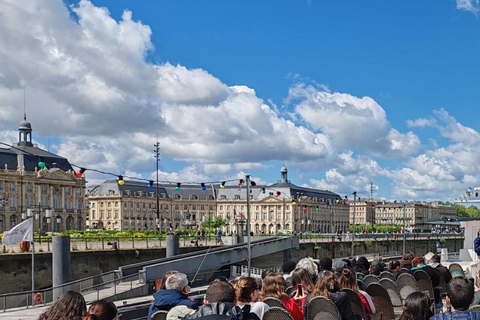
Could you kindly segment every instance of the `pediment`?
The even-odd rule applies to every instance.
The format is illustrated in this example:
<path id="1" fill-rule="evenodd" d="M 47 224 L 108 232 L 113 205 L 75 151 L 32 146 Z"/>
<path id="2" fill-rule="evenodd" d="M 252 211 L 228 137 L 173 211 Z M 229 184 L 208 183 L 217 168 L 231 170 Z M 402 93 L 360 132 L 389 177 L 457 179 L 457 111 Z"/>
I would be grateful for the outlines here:
<path id="1" fill-rule="evenodd" d="M 51 180 L 70 181 L 76 181 L 76 176 L 72 175 L 74 174 L 69 172 L 65 172 L 62 170 L 59 169 L 55 170 L 44 170 L 46 171 L 40 170 L 38 173 L 38 177 L 41 179 Z"/>
<path id="2" fill-rule="evenodd" d="M 259 202 L 266 203 L 273 203 L 277 204 L 283 202 L 283 199 L 279 198 L 267 197 L 263 199 Z"/>

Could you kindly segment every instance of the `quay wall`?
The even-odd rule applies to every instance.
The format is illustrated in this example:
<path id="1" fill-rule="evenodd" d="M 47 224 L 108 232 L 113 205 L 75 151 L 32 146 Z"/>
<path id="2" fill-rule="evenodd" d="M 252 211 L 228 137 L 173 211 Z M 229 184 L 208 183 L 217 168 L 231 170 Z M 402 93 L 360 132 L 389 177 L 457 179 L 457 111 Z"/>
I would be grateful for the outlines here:
<path id="1" fill-rule="evenodd" d="M 166 248 L 156 248 L 154 249 L 120 250 L 71 251 L 71 281 L 118 269 L 121 266 L 166 257 Z M 31 290 L 31 253 L 18 253 L 10 254 L 0 254 L 0 293 L 18 292 Z M 331 242 L 318 242 L 302 239 L 298 249 L 291 249 L 292 260 L 297 261 L 307 256 L 319 259 L 326 256 L 334 258 L 346 257 L 351 254 L 351 241 Z M 373 254 L 377 253 L 382 256 L 395 252 L 401 253 L 403 249 L 403 243 L 401 239 L 395 240 L 376 240 L 356 242 L 355 249 L 355 255 Z M 46 288 L 52 285 L 52 257 L 50 252 L 35 253 L 35 285 L 36 289 Z M 423 240 L 406 240 L 406 250 L 421 254 L 431 251 L 436 252 L 436 240 L 421 239 Z M 278 252 L 264 256 L 252 259 L 252 266 L 263 268 L 279 266 L 283 263 L 284 253 Z M 448 239 L 444 246 L 451 252 L 458 252 L 463 246 L 463 238 Z M 204 247 L 180 247 L 180 254 L 206 249 Z"/>

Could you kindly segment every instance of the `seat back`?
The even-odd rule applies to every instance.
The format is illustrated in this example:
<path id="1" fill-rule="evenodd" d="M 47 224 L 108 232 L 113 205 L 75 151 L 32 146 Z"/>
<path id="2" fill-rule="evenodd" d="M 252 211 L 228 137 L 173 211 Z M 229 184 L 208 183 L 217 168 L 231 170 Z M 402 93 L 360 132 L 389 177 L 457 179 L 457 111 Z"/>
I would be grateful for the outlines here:
<path id="1" fill-rule="evenodd" d="M 266 310 L 263 316 L 262 320 L 294 320 L 293 317 L 290 312 L 285 309 L 286 308 L 274 307 L 270 307 L 270 308 Z"/>
<path id="2" fill-rule="evenodd" d="M 416 270 L 415 270 L 413 275 L 417 282 L 419 290 L 422 291 L 428 292 L 429 297 L 434 300 L 434 294 L 433 289 L 432 282 L 428 274 L 424 271 L 420 269 Z"/>
<path id="3" fill-rule="evenodd" d="M 307 311 L 307 320 L 341 320 L 340 314 L 334 302 L 326 297 L 318 296 L 310 300 Z"/>
<path id="4" fill-rule="evenodd" d="M 153 313 L 151 317 L 152 320 L 166 320 L 168 311 L 166 310 L 161 310 Z"/>
<path id="5" fill-rule="evenodd" d="M 395 282 L 396 281 L 395 276 L 390 272 L 388 271 L 384 271 L 380 273 L 380 279 L 385 279 L 383 278 L 389 279 Z"/>
<path id="6" fill-rule="evenodd" d="M 263 300 L 263 302 L 266 304 L 271 308 L 272 307 L 276 307 L 286 309 L 286 308 L 282 301 L 279 299 L 272 297 L 268 297 Z"/>
<path id="7" fill-rule="evenodd" d="M 395 316 L 393 307 L 392 302 L 386 289 L 382 287 L 379 283 L 371 283 L 367 288 L 367 293 L 375 299 L 375 305 L 377 309 L 377 313 L 382 313 L 382 320 L 394 320 Z"/>
<path id="8" fill-rule="evenodd" d="M 465 275 L 462 266 L 457 263 L 451 263 L 449 267 L 449 270 L 452 276 L 452 278 L 459 277 L 465 277 Z"/>
<path id="9" fill-rule="evenodd" d="M 367 319 L 366 314 L 365 306 L 363 304 L 358 294 L 352 290 L 348 288 L 344 288 L 340 290 L 346 292 L 350 300 L 352 306 L 352 310 L 354 314 L 357 314 L 363 318 L 361 319 Z"/>
<path id="10" fill-rule="evenodd" d="M 366 276 L 365 276 L 363 280 L 365 287 L 367 287 L 372 283 L 378 283 L 379 280 L 378 277 L 377 277 L 373 275 L 368 275 Z"/>
<path id="11" fill-rule="evenodd" d="M 365 289 L 365 285 L 363 281 L 359 279 L 357 279 L 357 284 L 360 290 L 361 290 L 365 291 L 366 287 Z"/>
<path id="12" fill-rule="evenodd" d="M 379 284 L 387 291 L 393 306 L 398 307 L 403 306 L 402 297 L 401 299 L 400 293 L 396 285 L 396 283 L 389 279 L 383 278 L 385 279 L 380 279 Z"/>
<path id="13" fill-rule="evenodd" d="M 396 283 L 398 289 L 401 297 L 404 300 L 410 294 L 414 292 L 418 292 L 419 290 L 418 285 L 415 279 L 411 274 L 407 273 L 403 273 L 398 276 Z"/>
<path id="14" fill-rule="evenodd" d="M 446 296 L 446 285 L 445 280 L 442 273 L 436 268 L 432 268 L 437 275 L 440 281 L 439 286 L 441 289 L 443 297 L 445 294 Z"/>
<path id="15" fill-rule="evenodd" d="M 471 306 L 468 310 L 469 311 L 476 312 L 480 312 L 480 305 L 473 305 L 475 306 Z"/>

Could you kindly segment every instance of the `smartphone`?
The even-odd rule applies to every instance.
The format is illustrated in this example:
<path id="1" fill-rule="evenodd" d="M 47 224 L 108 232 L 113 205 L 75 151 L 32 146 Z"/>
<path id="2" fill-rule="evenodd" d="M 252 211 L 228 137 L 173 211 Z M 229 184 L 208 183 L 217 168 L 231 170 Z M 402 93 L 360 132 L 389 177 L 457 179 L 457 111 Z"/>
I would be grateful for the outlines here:
<path id="1" fill-rule="evenodd" d="M 303 296 L 303 286 L 302 284 L 298 284 L 297 287 L 297 296 Z"/>

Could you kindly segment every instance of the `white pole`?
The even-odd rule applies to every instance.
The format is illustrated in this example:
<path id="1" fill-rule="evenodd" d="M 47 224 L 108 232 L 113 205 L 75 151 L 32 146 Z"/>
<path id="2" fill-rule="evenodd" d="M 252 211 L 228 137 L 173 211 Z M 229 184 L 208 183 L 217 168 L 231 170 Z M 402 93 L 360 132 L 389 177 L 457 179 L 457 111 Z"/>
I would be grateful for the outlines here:
<path id="1" fill-rule="evenodd" d="M 246 175 L 246 189 L 247 197 L 246 195 L 247 205 L 247 224 L 246 228 L 247 236 L 247 255 L 248 273 L 248 277 L 250 277 L 251 273 L 251 246 L 250 225 L 250 175 Z"/>

